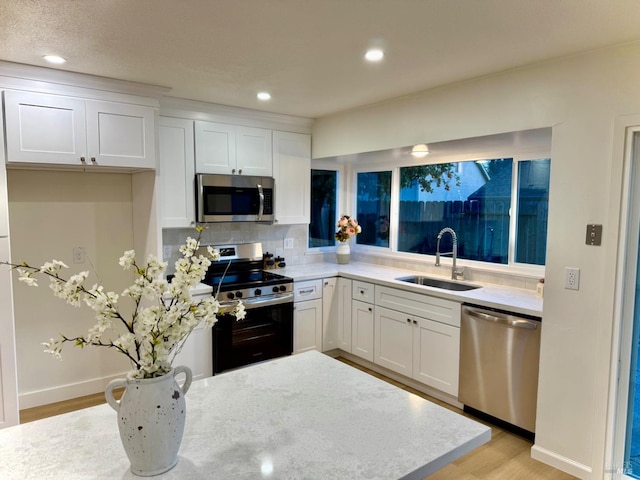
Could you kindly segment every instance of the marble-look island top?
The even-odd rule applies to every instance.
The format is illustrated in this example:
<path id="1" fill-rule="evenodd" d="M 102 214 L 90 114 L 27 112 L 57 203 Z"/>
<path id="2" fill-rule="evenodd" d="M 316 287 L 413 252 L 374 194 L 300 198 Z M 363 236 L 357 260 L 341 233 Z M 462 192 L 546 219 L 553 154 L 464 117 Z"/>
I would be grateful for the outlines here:
<path id="1" fill-rule="evenodd" d="M 178 463 L 174 469 L 156 478 L 171 479 L 345 479 L 421 479 L 491 439 L 490 428 L 425 400 L 315 351 L 277 359 L 194 382 L 187 396 L 187 420 Z M 129 463 L 119 439 L 115 412 L 107 404 L 0 430 L 0 479 L 120 479 L 137 478 L 129 471 Z"/>

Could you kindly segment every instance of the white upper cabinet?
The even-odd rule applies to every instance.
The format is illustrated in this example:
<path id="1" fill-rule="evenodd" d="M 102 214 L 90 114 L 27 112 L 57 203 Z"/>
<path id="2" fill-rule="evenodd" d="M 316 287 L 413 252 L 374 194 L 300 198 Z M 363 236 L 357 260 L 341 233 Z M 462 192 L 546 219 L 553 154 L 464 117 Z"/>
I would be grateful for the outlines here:
<path id="1" fill-rule="evenodd" d="M 273 175 L 276 181 L 275 188 L 275 222 L 280 225 L 289 224 L 308 224 L 310 220 L 310 193 L 311 135 L 287 132 L 273 131 Z"/>
<path id="2" fill-rule="evenodd" d="M 197 173 L 262 176 L 272 177 L 273 173 L 272 158 L 272 130 L 202 121 L 195 121 L 195 157 Z"/>
<path id="3" fill-rule="evenodd" d="M 181 228 L 195 226 L 195 189 L 194 182 L 195 174 L 193 121 L 169 117 L 159 117 L 159 178 L 160 196 L 159 194 L 161 224 L 163 228 Z"/>
<path id="4" fill-rule="evenodd" d="M 76 98 L 18 91 L 5 91 L 4 102 L 6 124 L 7 162 L 64 165 L 95 165 L 126 168 L 156 168 L 154 108 L 146 106 L 88 100 Z"/>
<path id="5" fill-rule="evenodd" d="M 4 148 L 0 148 L 0 238 L 9 236 L 8 209 L 8 197 L 6 173 L 4 152 Z M 0 147 L 2 142 L 3 122 L 2 114 L 0 117 Z M 0 405 L 2 401 L 2 396 L 0 393 Z"/>
<path id="6" fill-rule="evenodd" d="M 93 162 L 94 157 L 98 165 L 118 167 L 135 167 L 152 169 L 156 167 L 155 148 L 154 109 L 150 107 L 135 105 L 106 102 L 86 101 L 87 142 L 89 160 Z"/>

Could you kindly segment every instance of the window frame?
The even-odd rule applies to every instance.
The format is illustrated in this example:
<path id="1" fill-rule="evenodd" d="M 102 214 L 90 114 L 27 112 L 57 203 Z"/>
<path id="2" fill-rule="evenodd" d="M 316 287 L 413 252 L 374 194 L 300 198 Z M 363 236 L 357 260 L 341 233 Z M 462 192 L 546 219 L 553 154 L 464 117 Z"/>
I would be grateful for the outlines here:
<path id="1" fill-rule="evenodd" d="M 343 191 L 343 186 L 348 185 L 348 170 L 347 165 L 328 160 L 312 160 L 311 167 L 309 173 L 311 177 L 311 170 L 319 170 L 334 171 L 337 173 L 336 186 L 336 209 L 339 216 L 346 211 L 345 199 L 349 198 L 348 192 Z M 307 230 L 306 253 L 311 254 L 321 254 L 329 252 L 335 252 L 335 245 L 316 247 L 309 247 L 309 225 L 307 225 Z M 337 223 L 338 218 L 334 219 Z M 310 222 L 314 219 L 310 218 Z"/>
<path id="2" fill-rule="evenodd" d="M 517 233 L 518 189 L 518 179 L 520 162 L 552 158 L 549 150 L 531 149 L 524 151 L 500 151 L 475 155 L 461 155 L 446 157 L 440 157 L 436 163 L 455 163 L 469 161 L 489 160 L 497 158 L 511 158 L 513 162 L 509 228 L 508 255 L 507 264 L 501 264 L 463 259 L 458 259 L 458 265 L 467 266 L 472 269 L 503 273 L 518 274 L 543 278 L 545 274 L 545 265 L 528 264 L 515 262 Z M 399 159 L 393 159 L 393 165 L 389 167 L 389 162 L 363 162 L 352 165 L 348 172 L 349 177 L 348 184 L 352 186 L 349 195 L 349 204 L 353 210 L 357 209 L 357 178 L 359 173 L 391 171 L 390 232 L 389 247 L 363 245 L 353 242 L 352 249 L 357 252 L 379 256 L 389 256 L 401 261 L 403 260 L 418 264 L 422 263 L 431 264 L 435 263 L 435 256 L 431 255 L 398 251 L 398 238 L 400 198 L 400 168 L 425 164 L 425 159 L 411 159 L 407 158 L 405 162 Z M 448 265 L 453 262 L 450 257 L 441 257 L 442 265 Z"/>

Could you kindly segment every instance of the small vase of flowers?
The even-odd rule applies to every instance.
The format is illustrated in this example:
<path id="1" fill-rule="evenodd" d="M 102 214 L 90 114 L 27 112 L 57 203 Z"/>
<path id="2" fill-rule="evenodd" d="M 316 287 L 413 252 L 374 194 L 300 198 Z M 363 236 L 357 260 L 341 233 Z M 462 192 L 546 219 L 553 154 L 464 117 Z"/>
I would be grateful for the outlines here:
<path id="1" fill-rule="evenodd" d="M 336 252 L 337 262 L 340 264 L 345 264 L 349 263 L 350 257 L 350 247 L 348 241 L 354 236 L 358 234 L 362 231 L 360 226 L 355 218 L 353 218 L 348 215 L 343 215 L 337 222 L 338 231 L 335 234 L 335 238 L 339 243 L 336 248 Z"/>

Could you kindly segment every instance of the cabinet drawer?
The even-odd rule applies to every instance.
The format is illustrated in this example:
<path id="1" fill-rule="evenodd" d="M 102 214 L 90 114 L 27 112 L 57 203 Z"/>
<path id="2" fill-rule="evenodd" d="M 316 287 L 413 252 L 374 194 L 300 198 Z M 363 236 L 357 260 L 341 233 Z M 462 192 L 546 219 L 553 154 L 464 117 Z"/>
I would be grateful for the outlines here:
<path id="1" fill-rule="evenodd" d="M 294 302 L 316 299 L 322 298 L 322 279 L 313 280 L 300 282 L 294 282 Z"/>
<path id="2" fill-rule="evenodd" d="M 401 290 L 382 286 L 375 286 L 375 304 L 381 306 L 401 312 L 418 316 L 456 327 L 460 327 L 460 321 L 461 307 L 460 303 L 426 295 Z"/>
<path id="3" fill-rule="evenodd" d="M 358 281 L 353 280 L 352 297 L 353 299 L 370 303 L 374 303 L 374 285 L 370 283 Z"/>

